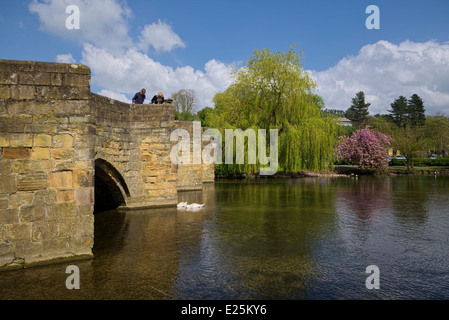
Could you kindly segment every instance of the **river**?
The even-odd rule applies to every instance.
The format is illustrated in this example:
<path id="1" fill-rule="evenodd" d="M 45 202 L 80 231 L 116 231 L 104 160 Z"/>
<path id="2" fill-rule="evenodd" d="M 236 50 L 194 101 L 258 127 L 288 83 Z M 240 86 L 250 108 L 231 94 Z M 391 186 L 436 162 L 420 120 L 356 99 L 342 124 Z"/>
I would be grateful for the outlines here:
<path id="1" fill-rule="evenodd" d="M 377 177 L 362 177 L 241 180 L 220 180 L 212 184 L 205 184 L 203 190 L 180 193 L 180 200 L 206 204 L 199 212 L 166 208 L 136 211 L 112 211 L 95 214 L 94 259 L 0 272 L 0 299 L 148 299 L 152 300 L 195 299 L 201 300 L 256 299 L 307 299 L 322 300 L 363 299 L 449 299 L 449 177 L 417 176 Z M 66 267 L 72 264 L 78 266 L 80 273 L 80 290 L 66 289 Z M 366 283 L 371 274 L 366 272 L 367 267 L 375 265 L 378 269 L 379 289 L 368 289 Z"/>

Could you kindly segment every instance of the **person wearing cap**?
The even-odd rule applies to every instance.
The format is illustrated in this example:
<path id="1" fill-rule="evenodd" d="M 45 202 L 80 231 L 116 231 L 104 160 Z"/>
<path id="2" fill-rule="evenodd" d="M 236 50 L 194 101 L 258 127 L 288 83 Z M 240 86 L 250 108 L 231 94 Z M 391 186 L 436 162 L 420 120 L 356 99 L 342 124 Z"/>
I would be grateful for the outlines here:
<path id="1" fill-rule="evenodd" d="M 145 100 L 146 96 L 145 93 L 146 93 L 146 89 L 142 88 L 141 91 L 136 93 L 133 98 L 132 101 L 133 104 L 143 104 Z"/>
<path id="2" fill-rule="evenodd" d="M 164 96 L 162 92 L 160 92 L 152 98 L 151 103 L 154 104 L 164 104 L 165 102 Z"/>

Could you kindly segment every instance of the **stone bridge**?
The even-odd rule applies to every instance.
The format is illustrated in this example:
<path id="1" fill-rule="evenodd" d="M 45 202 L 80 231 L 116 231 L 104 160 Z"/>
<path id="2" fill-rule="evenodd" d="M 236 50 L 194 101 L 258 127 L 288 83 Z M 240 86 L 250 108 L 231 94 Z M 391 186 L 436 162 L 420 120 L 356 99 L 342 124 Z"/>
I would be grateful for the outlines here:
<path id="1" fill-rule="evenodd" d="M 201 189 L 203 183 L 214 181 L 213 165 L 173 165 L 170 157 L 170 150 L 176 142 L 170 142 L 170 133 L 177 128 L 192 130 L 192 124 L 175 121 L 173 105 L 133 105 L 116 101 L 90 92 L 91 69 L 82 65 L 21 61 L 0 60 L 0 267 L 21 266 L 59 258 L 77 258 L 91 255 L 94 242 L 94 212 L 120 207 L 128 209 L 177 205 L 178 192 L 184 190 Z"/>

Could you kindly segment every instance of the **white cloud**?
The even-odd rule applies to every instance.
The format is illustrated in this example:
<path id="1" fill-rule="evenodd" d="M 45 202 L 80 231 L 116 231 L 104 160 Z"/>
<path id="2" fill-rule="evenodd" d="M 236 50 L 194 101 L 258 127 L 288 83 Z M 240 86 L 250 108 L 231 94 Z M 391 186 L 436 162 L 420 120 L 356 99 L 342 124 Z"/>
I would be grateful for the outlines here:
<path id="1" fill-rule="evenodd" d="M 212 99 L 216 92 L 225 90 L 229 82 L 231 67 L 216 60 L 210 60 L 205 65 L 204 70 L 196 70 L 189 66 L 174 68 L 161 64 L 150 57 L 146 52 L 152 47 L 157 52 L 169 52 L 178 47 L 185 48 L 185 44 L 182 40 L 172 29 L 170 25 L 160 21 L 144 26 L 137 43 L 129 37 L 129 20 L 132 14 L 125 1 L 119 0 L 32 0 L 29 6 L 29 11 L 38 15 L 41 30 L 68 39 L 76 40 L 83 44 L 81 63 L 88 65 L 92 72 L 92 84 L 102 90 L 98 93 L 120 101 L 129 102 L 132 96 L 144 86 L 147 90 L 148 99 L 161 90 L 167 98 L 173 93 L 183 89 L 193 89 L 198 97 L 198 109 L 208 106 L 213 106 Z M 80 13 L 80 30 L 70 30 L 66 28 L 66 18 L 71 15 L 65 12 L 68 5 L 78 5 Z M 71 53 L 57 55 L 56 60 L 59 62 L 72 63 L 76 62 Z"/>
<path id="2" fill-rule="evenodd" d="M 386 113 L 393 101 L 401 95 L 409 97 L 416 92 L 424 101 L 426 109 L 426 113 L 431 114 L 441 111 L 448 113 L 449 109 L 449 43 L 441 44 L 435 41 L 420 43 L 406 41 L 398 45 L 393 44 L 387 41 L 381 41 L 364 46 L 357 55 L 344 58 L 335 66 L 327 70 L 319 72 L 309 71 L 312 77 L 318 84 L 318 93 L 324 98 L 327 107 L 345 110 L 350 107 L 352 99 L 358 91 L 365 91 L 366 101 L 371 103 L 370 114 Z"/>
<path id="3" fill-rule="evenodd" d="M 185 44 L 177 34 L 173 32 L 172 28 L 168 24 L 164 23 L 159 20 L 158 23 L 154 23 L 150 25 L 146 25 L 142 31 L 140 37 L 139 36 L 140 41 L 138 45 L 138 48 L 144 51 L 148 51 L 151 45 L 155 50 L 159 52 L 164 51 L 172 51 L 172 49 L 176 47 L 180 47 L 185 48 Z"/>
<path id="4" fill-rule="evenodd" d="M 92 82 L 110 92 L 121 93 L 121 94 L 131 96 L 142 88 L 146 88 L 149 101 L 157 92 L 162 91 L 167 99 L 171 94 L 183 89 L 193 89 L 197 96 L 199 102 L 198 109 L 208 106 L 213 106 L 212 100 L 215 93 L 225 90 L 229 84 L 232 67 L 216 60 L 210 60 L 205 65 L 204 71 L 195 69 L 189 66 L 174 68 L 167 66 L 161 64 L 135 48 L 130 48 L 123 54 L 113 54 L 105 49 L 96 47 L 89 44 L 85 44 L 82 54 L 82 63 L 87 65 L 91 68 L 92 74 Z"/>
<path id="5" fill-rule="evenodd" d="M 72 54 L 68 53 L 70 54 L 60 54 L 56 56 L 56 62 L 61 63 L 76 63 L 76 61 L 73 57 Z"/>
<path id="6" fill-rule="evenodd" d="M 40 21 L 40 30 L 57 35 L 63 38 L 73 40 L 77 40 L 82 43 L 87 42 L 116 51 L 122 49 L 127 46 L 132 45 L 132 41 L 128 34 L 129 30 L 128 20 L 131 16 L 131 11 L 125 2 L 121 3 L 115 0 L 45 0 L 41 2 L 37 0 L 33 0 L 29 5 L 30 12 L 37 14 Z M 80 25 L 80 29 L 66 29 L 66 21 L 70 14 L 66 12 L 66 8 L 70 5 L 75 5 L 79 7 Z"/>
<path id="7" fill-rule="evenodd" d="M 102 89 L 98 94 L 109 98 L 127 103 L 131 103 L 132 102 L 130 98 L 129 100 L 124 94 L 115 92 L 114 91 L 106 90 Z"/>

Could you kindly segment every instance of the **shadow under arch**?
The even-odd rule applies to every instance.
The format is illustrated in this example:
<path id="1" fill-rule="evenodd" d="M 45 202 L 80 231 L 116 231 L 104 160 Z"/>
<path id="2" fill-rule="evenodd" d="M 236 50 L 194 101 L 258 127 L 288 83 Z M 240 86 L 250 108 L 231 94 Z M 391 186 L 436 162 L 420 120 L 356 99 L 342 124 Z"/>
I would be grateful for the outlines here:
<path id="1" fill-rule="evenodd" d="M 94 214 L 99 212 L 111 210 L 118 208 L 118 207 L 126 205 L 126 201 L 130 194 L 126 182 L 118 170 L 110 163 L 103 159 L 95 159 L 95 197 Z"/>

